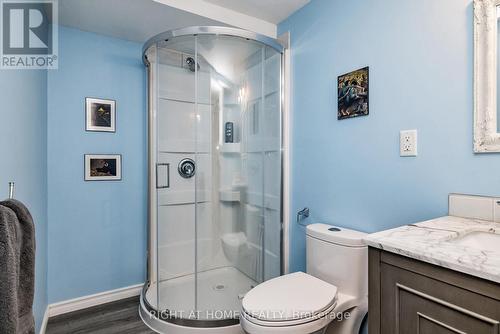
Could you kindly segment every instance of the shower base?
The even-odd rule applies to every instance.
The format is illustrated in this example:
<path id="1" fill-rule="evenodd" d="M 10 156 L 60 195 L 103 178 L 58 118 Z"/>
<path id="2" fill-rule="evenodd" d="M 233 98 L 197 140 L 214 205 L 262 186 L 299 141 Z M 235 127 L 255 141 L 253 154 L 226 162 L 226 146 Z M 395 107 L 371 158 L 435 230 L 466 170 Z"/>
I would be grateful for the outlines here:
<path id="1" fill-rule="evenodd" d="M 164 321 L 150 315 L 143 300 L 145 297 L 150 305 L 156 306 L 158 295 L 160 300 L 159 310 L 170 310 L 180 317 L 188 317 L 193 315 L 191 310 L 195 310 L 195 290 L 197 291 L 197 315 L 200 323 L 206 320 L 210 321 L 223 319 L 224 314 L 235 315 L 240 311 L 241 303 L 241 297 L 253 287 L 258 284 L 234 267 L 225 267 L 198 273 L 197 278 L 197 285 L 195 289 L 195 278 L 194 274 L 180 277 L 161 282 L 158 291 L 156 284 L 151 284 L 149 288 L 141 298 L 140 314 L 144 322 L 155 331 L 166 334 L 184 334 L 200 332 L 207 334 L 242 334 L 243 332 L 239 325 L 220 327 L 194 327 L 182 326 Z"/>

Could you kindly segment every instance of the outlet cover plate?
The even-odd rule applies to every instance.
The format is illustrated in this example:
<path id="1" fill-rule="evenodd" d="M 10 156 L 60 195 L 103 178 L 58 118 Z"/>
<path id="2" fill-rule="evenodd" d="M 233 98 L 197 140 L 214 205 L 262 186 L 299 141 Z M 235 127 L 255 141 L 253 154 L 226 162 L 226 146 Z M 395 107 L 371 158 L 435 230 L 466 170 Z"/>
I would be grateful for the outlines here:
<path id="1" fill-rule="evenodd" d="M 417 156 L 417 130 L 402 130 L 404 131 L 400 131 L 400 156 L 405 157 L 413 157 Z"/>

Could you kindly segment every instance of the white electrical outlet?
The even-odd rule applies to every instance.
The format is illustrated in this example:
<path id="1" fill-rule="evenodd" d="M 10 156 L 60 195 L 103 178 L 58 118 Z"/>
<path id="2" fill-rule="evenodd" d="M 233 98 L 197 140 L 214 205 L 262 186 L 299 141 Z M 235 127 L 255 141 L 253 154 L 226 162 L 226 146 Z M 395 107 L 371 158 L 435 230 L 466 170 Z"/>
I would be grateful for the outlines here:
<path id="1" fill-rule="evenodd" d="M 400 131 L 400 156 L 404 157 L 413 156 L 417 156 L 417 130 L 402 130 L 404 131 Z"/>

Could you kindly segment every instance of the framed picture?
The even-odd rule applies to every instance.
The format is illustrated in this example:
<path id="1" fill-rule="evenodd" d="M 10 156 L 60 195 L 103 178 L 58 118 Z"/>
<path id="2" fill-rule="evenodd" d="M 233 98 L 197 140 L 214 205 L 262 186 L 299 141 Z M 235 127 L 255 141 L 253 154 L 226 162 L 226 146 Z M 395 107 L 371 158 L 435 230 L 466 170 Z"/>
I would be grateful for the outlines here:
<path id="1" fill-rule="evenodd" d="M 85 181 L 110 181 L 121 180 L 121 155 L 113 155 L 91 154 L 84 155 Z"/>
<path id="2" fill-rule="evenodd" d="M 115 108 L 117 103 L 113 100 L 90 98 L 86 98 L 86 131 L 109 132 L 115 132 L 115 128 L 116 112 Z"/>
<path id="3" fill-rule="evenodd" d="M 361 116 L 365 116 L 369 114 L 369 66 L 343 75 L 338 77 L 338 112 L 337 117 L 339 120 Z"/>

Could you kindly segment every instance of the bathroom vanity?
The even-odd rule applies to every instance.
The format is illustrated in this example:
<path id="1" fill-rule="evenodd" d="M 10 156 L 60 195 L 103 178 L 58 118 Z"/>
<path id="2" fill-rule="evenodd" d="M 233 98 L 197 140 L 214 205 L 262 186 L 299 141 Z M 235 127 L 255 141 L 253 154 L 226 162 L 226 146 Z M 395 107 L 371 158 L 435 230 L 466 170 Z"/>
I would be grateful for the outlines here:
<path id="1" fill-rule="evenodd" d="M 365 240 L 369 245 L 369 334 L 419 333 L 424 334 L 449 334 L 456 333 L 487 334 L 500 333 L 500 224 L 492 221 L 448 216 L 373 234 Z"/>

